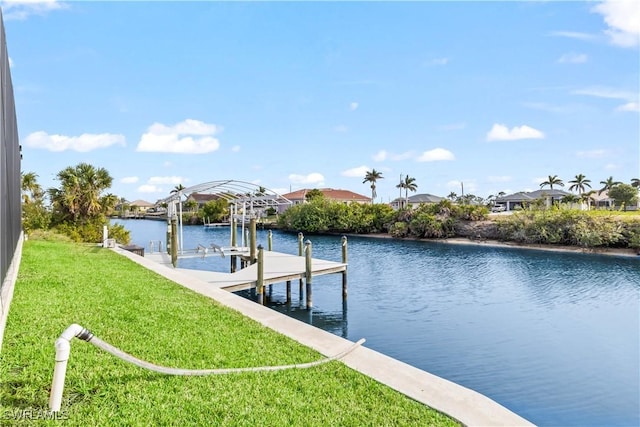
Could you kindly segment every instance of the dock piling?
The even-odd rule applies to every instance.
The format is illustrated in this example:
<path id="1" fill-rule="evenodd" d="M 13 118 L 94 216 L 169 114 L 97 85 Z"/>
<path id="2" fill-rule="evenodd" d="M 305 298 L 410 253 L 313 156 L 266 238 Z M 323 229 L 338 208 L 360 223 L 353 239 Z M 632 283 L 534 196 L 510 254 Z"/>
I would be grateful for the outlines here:
<path id="1" fill-rule="evenodd" d="M 177 265 L 178 256 L 177 233 L 177 218 L 173 217 L 171 220 L 171 253 L 171 263 L 175 269 Z"/>
<path id="2" fill-rule="evenodd" d="M 311 241 L 307 240 L 305 244 L 305 268 L 306 290 L 306 305 L 307 309 L 311 309 L 313 305 L 312 300 L 312 245 Z"/>
<path id="3" fill-rule="evenodd" d="M 303 241 L 304 237 L 302 232 L 298 232 L 298 242 L 299 256 L 303 256 Z M 303 288 L 303 279 L 299 279 L 299 299 L 302 300 L 304 295 Z"/>
<path id="4" fill-rule="evenodd" d="M 257 247 L 258 252 L 257 259 L 257 284 L 256 289 L 258 296 L 258 300 L 259 304 L 264 305 L 266 300 L 264 293 L 264 257 L 262 244 Z"/>
<path id="5" fill-rule="evenodd" d="M 348 247 L 347 242 L 347 237 L 343 235 L 342 239 L 342 263 L 347 264 Z M 345 266 L 345 270 L 342 273 L 342 295 L 343 299 L 347 299 L 347 271 Z"/>
<path id="6" fill-rule="evenodd" d="M 291 280 L 287 280 L 286 283 L 286 304 L 290 305 L 291 303 Z"/>
<path id="7" fill-rule="evenodd" d="M 256 261 L 256 245 L 257 239 L 256 222 L 256 218 L 253 216 L 250 220 L 250 264 L 254 264 Z"/>
<path id="8" fill-rule="evenodd" d="M 268 251 L 272 251 L 272 230 L 269 230 L 268 233 Z"/>
<path id="9" fill-rule="evenodd" d="M 231 246 L 232 248 L 236 248 L 237 244 L 237 228 L 236 221 L 235 217 L 231 214 L 230 219 Z M 230 272 L 233 273 L 237 271 L 237 256 L 233 254 L 230 258 L 231 267 L 230 265 Z"/>

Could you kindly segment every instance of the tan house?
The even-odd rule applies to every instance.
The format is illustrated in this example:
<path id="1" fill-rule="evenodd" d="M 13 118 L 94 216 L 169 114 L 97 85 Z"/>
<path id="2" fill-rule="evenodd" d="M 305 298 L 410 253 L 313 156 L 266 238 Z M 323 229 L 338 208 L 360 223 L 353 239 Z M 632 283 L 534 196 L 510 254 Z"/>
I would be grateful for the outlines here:
<path id="1" fill-rule="evenodd" d="M 326 199 L 346 203 L 355 203 L 366 204 L 371 203 L 371 198 L 348 190 L 325 188 L 318 189 Z M 306 194 L 313 189 L 303 189 L 281 195 L 293 203 L 291 205 L 296 205 L 306 203 Z M 289 206 L 282 206 L 281 212 Z"/>
<path id="2" fill-rule="evenodd" d="M 155 206 L 153 203 L 148 202 L 144 200 L 139 199 L 129 203 L 129 209 L 131 212 L 138 213 L 144 213 Z"/>

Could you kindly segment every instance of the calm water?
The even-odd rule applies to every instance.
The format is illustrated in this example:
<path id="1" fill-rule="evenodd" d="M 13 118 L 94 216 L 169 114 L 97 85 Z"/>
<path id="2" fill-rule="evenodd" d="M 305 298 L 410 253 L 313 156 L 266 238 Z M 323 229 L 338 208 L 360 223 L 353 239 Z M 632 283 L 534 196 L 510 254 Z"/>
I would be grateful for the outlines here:
<path id="1" fill-rule="evenodd" d="M 274 284 L 271 308 L 353 341 L 366 337 L 366 346 L 482 393 L 538 425 L 553 426 L 640 426 L 640 259 L 580 254 L 573 254 L 354 237 L 349 239 L 348 303 L 342 303 L 340 275 L 314 277 L 314 308 L 309 312 L 299 299 L 297 283 L 293 282 L 293 305 L 285 305 L 285 284 Z M 166 223 L 158 221 L 121 220 L 131 232 L 133 242 L 148 249 L 150 240 L 165 240 Z M 195 247 L 198 243 L 228 245 L 229 228 L 206 230 L 199 226 L 184 227 L 184 249 Z M 313 257 L 340 261 L 340 237 L 308 236 L 313 242 Z M 207 258 L 180 260 L 180 267 L 224 271 L 229 269 L 229 259 Z M 273 250 L 297 254 L 297 235 L 273 231 Z M 258 242 L 267 247 L 266 231 L 258 231 Z"/>

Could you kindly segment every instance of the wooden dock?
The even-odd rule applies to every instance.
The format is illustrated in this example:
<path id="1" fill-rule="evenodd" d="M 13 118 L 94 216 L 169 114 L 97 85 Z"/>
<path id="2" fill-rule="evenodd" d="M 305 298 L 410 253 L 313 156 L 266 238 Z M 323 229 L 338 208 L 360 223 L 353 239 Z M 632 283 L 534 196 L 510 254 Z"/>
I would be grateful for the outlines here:
<path id="1" fill-rule="evenodd" d="M 264 285 L 306 279 L 306 261 L 305 257 L 270 251 L 263 251 L 264 269 L 263 273 Z M 178 268 L 177 269 L 206 282 L 218 288 L 233 292 L 241 290 L 256 288 L 258 279 L 258 271 L 257 264 L 253 264 L 234 273 L 230 273 Z M 348 264 L 312 258 L 311 263 L 311 275 L 315 276 L 345 272 Z M 144 254 L 149 259 L 172 268 L 170 255 L 160 252 Z M 229 251 L 226 255 L 240 255 Z M 187 257 L 198 256 L 197 254 L 188 254 Z M 214 254 L 206 256 L 217 256 Z"/>

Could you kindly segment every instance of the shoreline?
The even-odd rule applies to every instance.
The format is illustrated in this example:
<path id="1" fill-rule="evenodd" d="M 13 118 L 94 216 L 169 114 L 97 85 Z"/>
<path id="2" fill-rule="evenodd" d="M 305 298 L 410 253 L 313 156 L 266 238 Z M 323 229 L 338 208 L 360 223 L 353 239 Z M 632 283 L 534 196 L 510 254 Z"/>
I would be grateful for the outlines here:
<path id="1" fill-rule="evenodd" d="M 381 233 L 371 234 L 352 234 L 326 233 L 332 235 L 344 235 L 348 237 L 365 237 L 381 239 L 403 240 L 407 240 L 427 242 L 447 244 L 481 246 L 501 248 L 522 249 L 526 249 L 553 252 L 565 252 L 593 255 L 598 255 L 615 256 L 629 258 L 636 258 L 640 259 L 640 250 L 629 248 L 610 248 L 606 247 L 600 248 L 585 248 L 574 246 L 558 245 L 558 246 L 539 244 L 523 244 L 519 243 L 485 239 L 479 240 L 474 240 L 463 237 L 457 237 L 438 239 L 431 239 L 408 237 L 399 238 L 386 234 Z"/>

